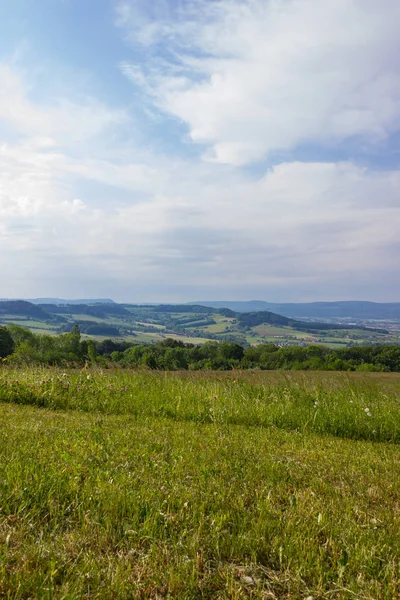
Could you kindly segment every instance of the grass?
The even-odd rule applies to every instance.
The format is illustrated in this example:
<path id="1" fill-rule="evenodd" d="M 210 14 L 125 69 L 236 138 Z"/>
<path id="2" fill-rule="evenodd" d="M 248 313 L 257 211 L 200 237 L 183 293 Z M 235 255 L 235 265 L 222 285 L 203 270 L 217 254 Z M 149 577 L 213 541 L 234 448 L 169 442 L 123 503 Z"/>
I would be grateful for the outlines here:
<path id="1" fill-rule="evenodd" d="M 72 322 L 77 321 L 90 321 L 94 323 L 103 324 L 114 325 L 124 327 L 133 328 L 134 324 L 133 319 L 129 321 L 126 319 L 116 317 L 108 316 L 104 318 L 97 317 L 85 314 L 86 313 L 80 314 L 72 313 L 68 316 Z"/>
<path id="2" fill-rule="evenodd" d="M 299 331 L 290 327 L 282 326 L 264 325 L 253 326 L 252 331 L 258 335 L 255 337 L 247 337 L 248 341 L 253 340 L 252 344 L 256 339 L 258 343 L 266 342 L 275 343 L 278 341 L 288 341 L 293 342 L 293 340 L 308 342 L 315 342 L 317 338 L 314 334 L 305 332 Z"/>
<path id="3" fill-rule="evenodd" d="M 87 313 L 70 313 L 68 316 L 72 322 L 81 320 L 82 321 L 90 321 L 94 323 L 104 324 L 106 323 L 108 324 L 110 320 L 109 318 L 103 318 L 86 314 Z M 60 316 L 66 316 L 61 313 L 60 312 Z"/>
<path id="4" fill-rule="evenodd" d="M 393 599 L 400 595 L 399 555 L 400 498 L 400 376 L 394 374 L 280 373 L 157 373 L 118 371 L 72 371 L 3 368 L 0 372 L 0 597 L 11 599 L 146 598 L 248 598 Z"/>
<path id="5" fill-rule="evenodd" d="M 252 330 L 262 336 L 281 336 L 296 335 L 297 332 L 292 328 L 287 327 L 283 326 L 278 326 L 263 324 L 264 325 L 259 325 L 252 328 Z"/>
<path id="6" fill-rule="evenodd" d="M 328 347 L 328 348 L 337 349 L 342 348 L 346 348 L 347 346 L 348 345 L 344 342 L 336 341 L 338 342 L 325 343 L 325 342 L 322 344 L 320 344 Z"/>
<path id="7" fill-rule="evenodd" d="M 158 323 L 147 322 L 135 321 L 136 324 L 142 326 L 148 327 L 152 327 L 160 330 L 161 331 L 165 330 L 166 329 L 165 325 L 157 324 Z"/>
<path id="8" fill-rule="evenodd" d="M 35 331 L 39 329 L 45 331 L 47 334 L 47 330 L 55 330 L 55 325 L 49 324 L 42 321 L 38 321 L 33 319 L 29 319 L 22 317 L 16 317 L 18 318 L 12 317 L 8 318 L 2 317 L 1 321 L 4 325 L 15 324 Z"/>

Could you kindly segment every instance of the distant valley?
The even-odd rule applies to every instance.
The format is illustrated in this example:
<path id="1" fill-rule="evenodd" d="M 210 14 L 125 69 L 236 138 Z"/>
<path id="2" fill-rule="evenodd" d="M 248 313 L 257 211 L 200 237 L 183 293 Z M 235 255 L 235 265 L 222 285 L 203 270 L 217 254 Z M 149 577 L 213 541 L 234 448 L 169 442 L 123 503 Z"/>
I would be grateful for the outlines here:
<path id="1" fill-rule="evenodd" d="M 140 343 L 155 343 L 169 337 L 188 343 L 200 344 L 210 341 L 234 341 L 244 346 L 271 343 L 279 345 L 296 345 L 323 344 L 333 348 L 364 344 L 400 344 L 400 303 L 382 304 L 363 302 L 346 302 L 295 304 L 273 304 L 259 301 L 249 302 L 204 302 L 200 304 L 168 304 L 152 305 L 119 304 L 108 299 L 64 301 L 60 299 L 46 299 L 43 303 L 37 299 L 32 301 L 18 300 L 0 300 L 0 324 L 16 324 L 38 333 L 53 335 L 70 331 L 74 324 L 78 325 L 83 336 L 99 340 L 109 338 Z"/>

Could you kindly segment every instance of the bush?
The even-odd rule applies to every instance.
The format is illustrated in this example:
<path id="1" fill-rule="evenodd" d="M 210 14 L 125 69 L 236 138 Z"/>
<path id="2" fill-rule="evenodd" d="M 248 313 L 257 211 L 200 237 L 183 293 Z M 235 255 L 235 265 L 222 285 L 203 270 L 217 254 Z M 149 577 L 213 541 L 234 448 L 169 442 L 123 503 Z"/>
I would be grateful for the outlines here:
<path id="1" fill-rule="evenodd" d="M 0 326 L 0 358 L 4 358 L 12 354 L 14 347 L 14 341 L 8 329 L 5 327 Z"/>

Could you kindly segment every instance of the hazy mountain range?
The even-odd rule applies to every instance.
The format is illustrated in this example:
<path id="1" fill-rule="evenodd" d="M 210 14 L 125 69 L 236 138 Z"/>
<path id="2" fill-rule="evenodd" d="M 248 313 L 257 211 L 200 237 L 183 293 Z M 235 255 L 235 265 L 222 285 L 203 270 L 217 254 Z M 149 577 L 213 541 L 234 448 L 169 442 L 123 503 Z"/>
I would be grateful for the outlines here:
<path id="1" fill-rule="evenodd" d="M 27 299 L 26 301 L 36 305 L 39 304 L 67 305 L 77 305 L 82 304 L 86 305 L 103 304 L 114 304 L 114 300 L 106 298 L 98 299 L 73 299 L 47 298 L 35 298 L 33 299 Z M 0 301 L 20 300 L 22 299 L 16 298 L 1 298 Z"/>
<path id="2" fill-rule="evenodd" d="M 270 312 L 292 318 L 338 319 L 338 318 L 384 320 L 400 319 L 400 302 L 390 303 L 379 303 L 364 301 L 344 301 L 300 303 L 273 303 L 260 300 L 244 301 L 228 301 L 202 301 L 186 303 L 186 305 L 194 305 L 215 308 L 227 308 L 235 312 L 245 313 L 252 312 Z M 84 305 L 117 304 L 110 298 L 83 299 L 36 298 L 27 301 L 37 305 Z M 154 305 L 156 303 L 137 303 L 133 302 L 129 305 L 135 306 Z M 0 300 L 10 300 L 5 298 Z"/>
<path id="3" fill-rule="evenodd" d="M 236 312 L 251 312 L 268 311 L 289 317 L 300 318 L 320 318 L 324 319 L 337 318 L 372 319 L 376 320 L 387 319 L 400 319 L 400 302 L 396 303 L 379 303 L 364 301 L 348 301 L 326 302 L 298 303 L 272 303 L 254 300 L 256 301 L 199 301 L 194 304 L 216 308 L 228 308 Z"/>

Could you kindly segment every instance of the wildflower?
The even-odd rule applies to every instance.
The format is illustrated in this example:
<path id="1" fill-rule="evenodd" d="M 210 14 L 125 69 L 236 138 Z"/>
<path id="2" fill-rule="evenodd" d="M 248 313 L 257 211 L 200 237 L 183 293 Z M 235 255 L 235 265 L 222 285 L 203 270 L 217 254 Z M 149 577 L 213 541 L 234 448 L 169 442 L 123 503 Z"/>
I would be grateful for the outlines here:
<path id="1" fill-rule="evenodd" d="M 364 410 L 367 415 L 367 416 L 371 416 L 371 413 L 369 408 L 367 406 Z"/>

